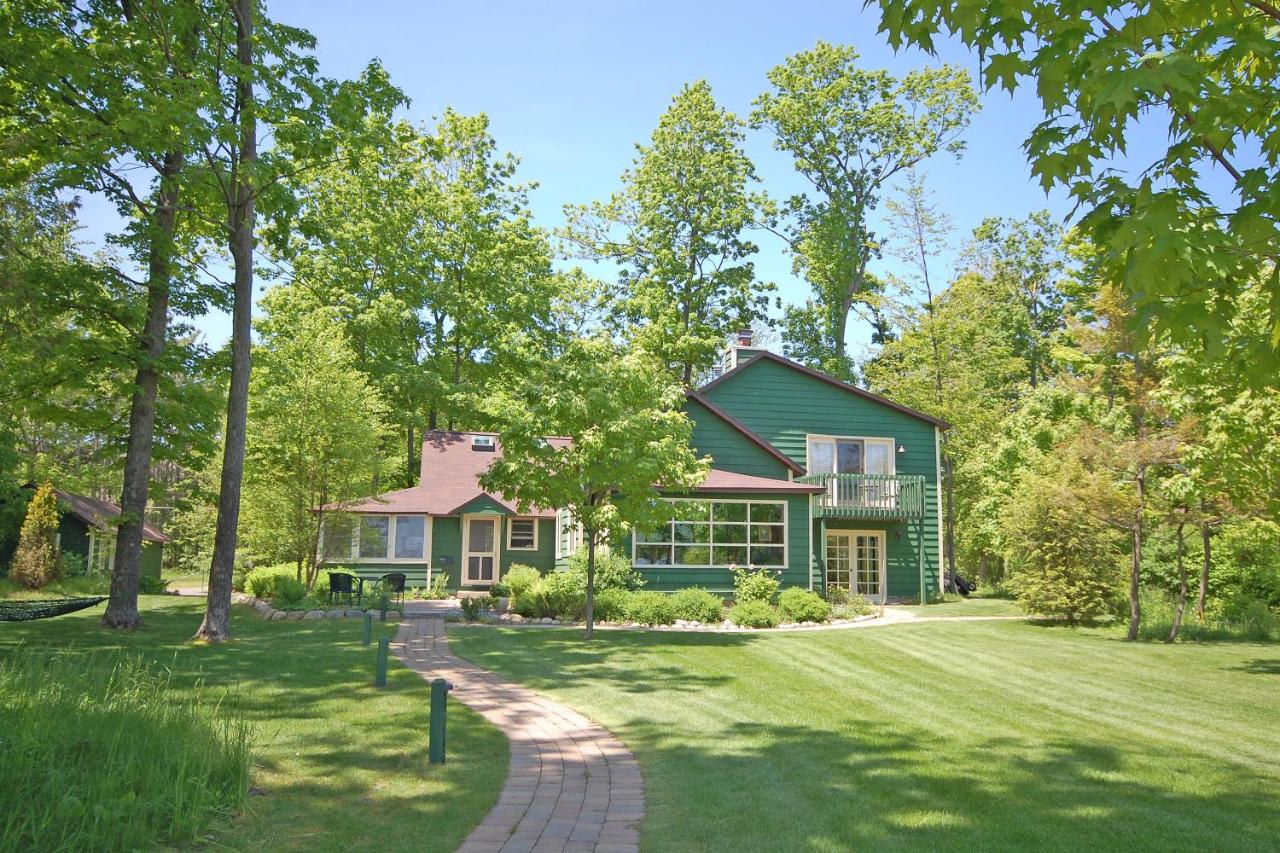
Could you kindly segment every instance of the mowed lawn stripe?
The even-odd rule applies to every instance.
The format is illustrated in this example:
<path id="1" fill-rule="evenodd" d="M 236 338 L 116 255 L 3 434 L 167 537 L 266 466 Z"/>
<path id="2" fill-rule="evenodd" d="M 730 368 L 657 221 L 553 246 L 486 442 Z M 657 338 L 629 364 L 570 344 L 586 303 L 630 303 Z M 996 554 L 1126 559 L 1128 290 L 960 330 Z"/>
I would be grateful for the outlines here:
<path id="1" fill-rule="evenodd" d="M 1280 833 L 1279 678 L 1280 646 L 1243 644 L 1159 646 L 1118 642 L 1114 631 L 1049 628 L 1021 623 L 934 623 L 832 632 L 742 635 L 609 632 L 589 647 L 575 631 L 453 630 L 457 653 L 557 696 L 617 732 L 635 752 L 645 773 L 649 806 L 641 841 L 650 850 L 907 850 L 1274 849 Z"/>

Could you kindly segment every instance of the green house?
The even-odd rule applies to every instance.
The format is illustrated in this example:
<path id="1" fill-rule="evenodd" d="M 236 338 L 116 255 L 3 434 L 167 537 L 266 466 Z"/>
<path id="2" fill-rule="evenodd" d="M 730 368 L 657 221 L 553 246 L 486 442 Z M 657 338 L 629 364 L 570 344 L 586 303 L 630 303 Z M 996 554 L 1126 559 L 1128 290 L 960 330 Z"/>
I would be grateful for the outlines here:
<path id="1" fill-rule="evenodd" d="M 114 562 L 117 531 L 114 523 L 122 513 L 119 506 L 110 501 L 71 493 L 55 489 L 60 515 L 58 534 L 58 547 L 65 554 L 74 554 L 84 559 L 87 570 L 92 574 L 109 574 Z M 170 539 L 153 525 L 144 522 L 140 574 L 157 578 L 161 576 L 164 543 Z"/>
<path id="2" fill-rule="evenodd" d="M 639 531 L 611 546 L 624 552 L 646 579 L 646 588 L 669 592 L 693 585 L 730 595 L 734 568 L 748 566 L 777 570 L 784 584 L 818 590 L 837 585 L 874 600 L 916 599 L 922 587 L 930 598 L 941 588 L 941 524 L 939 444 L 944 422 L 741 341 L 728 351 L 723 373 L 686 397 L 685 410 L 694 423 L 694 449 L 712 459 L 712 470 L 699 489 L 669 496 L 670 520 L 656 529 Z M 443 572 L 451 589 L 484 590 L 518 562 L 547 570 L 563 567 L 581 545 L 581 533 L 566 512 L 548 508 L 520 514 L 514 504 L 481 489 L 477 479 L 502 451 L 498 436 L 486 433 L 432 432 L 424 440 L 420 481 L 417 486 L 359 501 L 326 519 L 321 551 L 325 564 L 349 566 L 363 575 L 402 571 L 411 585 L 424 585 Z"/>

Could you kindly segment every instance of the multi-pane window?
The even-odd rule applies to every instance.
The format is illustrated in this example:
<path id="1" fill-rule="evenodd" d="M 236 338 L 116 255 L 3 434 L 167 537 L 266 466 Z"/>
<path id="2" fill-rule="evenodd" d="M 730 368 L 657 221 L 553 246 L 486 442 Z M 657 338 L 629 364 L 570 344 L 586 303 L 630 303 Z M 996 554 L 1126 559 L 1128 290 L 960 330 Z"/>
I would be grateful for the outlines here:
<path id="1" fill-rule="evenodd" d="M 687 567 L 745 565 L 781 567 L 786 565 L 785 503 L 778 502 L 671 500 L 671 520 L 654 530 L 637 531 L 635 539 L 634 564 L 640 566 L 676 566 Z"/>
<path id="2" fill-rule="evenodd" d="M 368 560 L 373 561 L 422 561 L 426 554 L 426 517 L 421 515 L 335 514 L 324 517 L 322 538 L 322 558 L 328 561 Z"/>
<path id="3" fill-rule="evenodd" d="M 556 558 L 566 558 L 574 554 L 582 544 L 582 527 L 574 521 L 568 510 L 557 510 L 556 518 L 557 548 Z"/>
<path id="4" fill-rule="evenodd" d="M 535 519 L 525 518 L 512 518 L 509 522 L 507 548 L 514 550 L 537 550 L 537 523 Z"/>

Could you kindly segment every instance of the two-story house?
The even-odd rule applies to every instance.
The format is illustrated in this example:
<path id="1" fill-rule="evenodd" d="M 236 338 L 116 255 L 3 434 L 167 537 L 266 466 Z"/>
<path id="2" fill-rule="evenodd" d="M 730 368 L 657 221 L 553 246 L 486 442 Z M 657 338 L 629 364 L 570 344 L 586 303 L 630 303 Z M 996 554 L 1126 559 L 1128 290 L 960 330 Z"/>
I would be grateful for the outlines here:
<path id="1" fill-rule="evenodd" d="M 622 549 L 646 579 L 648 589 L 670 591 L 697 585 L 725 595 L 732 592 L 732 569 L 744 565 L 778 570 L 784 584 L 820 590 L 833 584 L 875 600 L 917 598 L 922 582 L 931 597 L 941 588 L 939 436 L 948 424 L 742 341 L 728 352 L 724 373 L 686 397 L 685 411 L 693 422 L 694 449 L 712 459 L 712 470 L 702 485 L 691 493 L 669 494 L 670 520 L 657 529 L 638 531 L 612 547 Z M 481 489 L 477 480 L 501 451 L 499 438 L 492 434 L 435 432 L 425 437 L 419 485 L 361 501 L 327 523 L 322 548 L 325 562 L 352 566 L 363 573 L 403 571 L 410 585 L 427 584 L 438 572 L 448 573 L 450 588 L 482 589 L 494 583 L 512 564 L 523 563 L 545 570 L 562 567 L 582 542 L 568 514 L 548 507 L 522 516 L 511 502 Z"/>

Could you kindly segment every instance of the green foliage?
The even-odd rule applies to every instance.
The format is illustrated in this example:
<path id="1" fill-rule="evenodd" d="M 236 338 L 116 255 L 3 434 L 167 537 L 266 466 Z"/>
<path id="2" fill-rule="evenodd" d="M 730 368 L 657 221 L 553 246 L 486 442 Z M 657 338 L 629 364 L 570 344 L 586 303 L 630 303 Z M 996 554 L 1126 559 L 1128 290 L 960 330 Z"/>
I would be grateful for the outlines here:
<path id="1" fill-rule="evenodd" d="M 522 564 L 512 564 L 503 578 L 510 591 L 511 596 L 517 599 L 523 595 L 541 579 L 542 573 L 534 567 Z"/>
<path id="2" fill-rule="evenodd" d="M 596 591 L 611 589 L 638 590 L 644 585 L 644 578 L 638 571 L 634 570 L 628 557 L 623 553 L 597 553 L 594 581 Z M 568 558 L 568 570 L 578 576 L 584 590 L 586 590 L 587 556 L 585 549 L 580 549 Z"/>
<path id="3" fill-rule="evenodd" d="M 767 603 L 771 603 L 777 595 L 781 585 L 780 572 L 767 569 L 738 568 L 733 573 L 734 578 L 735 602 L 757 601 Z"/>
<path id="4" fill-rule="evenodd" d="M 464 618 L 469 622 L 477 621 L 493 609 L 495 602 L 492 596 L 466 596 L 459 599 Z"/>
<path id="5" fill-rule="evenodd" d="M 788 312 L 784 332 L 787 353 L 848 380 L 853 377 L 845 343 L 849 313 L 854 304 L 881 311 L 883 283 L 868 275 L 868 262 L 879 253 L 869 221 L 882 190 L 895 175 L 940 151 L 960 155 L 964 144 L 958 139 L 979 106 L 966 71 L 950 66 L 912 71 L 898 81 L 886 71 L 859 69 L 856 50 L 819 41 L 814 48 L 795 54 L 767 74 L 772 88 L 756 99 L 751 123 L 774 133 L 774 147 L 791 155 L 797 170 L 813 186 L 813 195 L 797 194 L 785 203 L 786 234 L 793 257 L 793 270 L 809 282 L 814 296 L 802 311 Z"/>
<path id="6" fill-rule="evenodd" d="M 282 579 L 297 582 L 297 569 L 295 565 L 285 564 L 278 564 L 253 569 L 246 574 L 244 588 L 246 593 L 254 598 L 267 599 L 273 598 Z"/>
<path id="7" fill-rule="evenodd" d="M 625 616 L 628 621 L 646 625 L 666 625 L 673 624 L 676 618 L 675 605 L 671 596 L 657 591 L 638 591 L 630 594 L 625 605 Z"/>
<path id="8" fill-rule="evenodd" d="M 171 693 L 168 670 L 151 668 L 139 658 L 83 653 L 53 653 L 32 647 L 11 652 L 0 665 L 0 713 L 6 721 L 6 768 L 0 776 L 0 800 L 23 807 L 5 809 L 0 816 L 0 837 L 10 849 L 127 851 L 165 846 L 185 847 L 203 842 L 213 824 L 241 810 L 249 787 L 250 726 L 234 704 L 202 689 L 179 700 Z"/>
<path id="9" fill-rule="evenodd" d="M 1012 573 L 1010 583 L 1022 607 L 1031 613 L 1062 618 L 1071 624 L 1092 620 L 1113 611 L 1121 593 L 1120 568 L 1125 556 L 1115 530 L 1096 520 L 1093 509 L 1075 488 L 1080 474 L 1069 462 L 1057 469 L 1045 474 L 1027 473 L 1018 488 L 1006 522 L 1012 547 L 1009 555 Z"/>
<path id="10" fill-rule="evenodd" d="M 724 603 L 720 597 L 704 589 L 693 587 L 679 590 L 670 596 L 675 618 L 709 624 L 715 624 L 722 621 L 724 612 Z"/>
<path id="11" fill-rule="evenodd" d="M 1263 642 L 1280 638 L 1280 615 L 1263 601 L 1240 593 L 1225 599 L 1218 599 L 1207 613 L 1204 622 L 1197 621 L 1193 612 L 1194 601 L 1187 602 L 1178 637 L 1190 641 L 1241 640 Z M 1146 640 L 1167 640 L 1175 616 L 1176 599 L 1163 591 L 1145 590 L 1141 597 L 1143 620 L 1139 638 Z"/>
<path id="12" fill-rule="evenodd" d="M 727 335 L 765 318 L 771 286 L 758 281 L 750 258 L 757 250 L 743 233 L 758 221 L 765 199 L 749 189 L 757 180 L 753 165 L 744 152 L 742 122 L 718 106 L 705 80 L 684 86 L 660 120 L 648 146 L 639 146 L 635 165 L 622 176 L 623 188 L 606 203 L 565 209 L 568 224 L 561 234 L 589 261 L 608 260 L 618 264 L 620 289 L 625 294 L 615 314 L 622 332 L 688 386 L 712 367 Z"/>
<path id="13" fill-rule="evenodd" d="M 504 580 L 500 580 L 493 583 L 489 589 L 490 595 L 496 598 L 511 598 L 511 590 L 509 584 Z"/>
<path id="14" fill-rule="evenodd" d="M 595 619 L 602 622 L 619 622 L 624 621 L 628 604 L 632 593 L 624 589 L 618 588 L 599 589 L 593 600 L 593 614 Z"/>
<path id="15" fill-rule="evenodd" d="M 753 599 L 739 601 L 729 611 L 728 618 L 736 626 L 750 628 L 772 628 L 777 627 L 781 620 L 777 609 L 764 600 Z"/>
<path id="16" fill-rule="evenodd" d="M 83 555 L 72 552 L 61 552 L 61 558 L 63 569 L 63 576 L 68 578 L 77 577 L 82 577 L 88 573 L 87 560 Z"/>
<path id="17" fill-rule="evenodd" d="M 261 559 L 303 563 L 307 586 L 315 582 L 318 529 L 324 517 L 317 507 L 337 505 L 368 494 L 386 466 L 377 449 L 387 433 L 382 419 L 384 407 L 358 365 L 354 351 L 330 311 L 318 311 L 289 321 L 286 329 L 267 321 L 251 384 L 243 507 L 241 520 L 246 548 Z"/>
<path id="18" fill-rule="evenodd" d="M 871 614 L 877 610 L 876 606 L 863 595 L 853 595 L 838 603 L 831 602 L 831 618 L 838 619 L 850 619 Z"/>
<path id="19" fill-rule="evenodd" d="M 274 605 L 281 609 L 287 608 L 302 602 L 307 595 L 307 587 L 293 576 L 276 575 L 274 585 L 270 596 Z"/>
<path id="20" fill-rule="evenodd" d="M 513 607 L 517 613 L 527 618 L 552 618 L 566 620 L 582 619 L 586 608 L 586 598 L 584 590 L 579 586 L 578 579 L 566 572 L 552 572 L 541 577 L 523 593 L 516 597 Z"/>
<path id="21" fill-rule="evenodd" d="M 824 600 L 817 593 L 796 587 L 792 587 L 782 591 L 778 598 L 778 608 L 784 618 L 794 622 L 825 622 L 829 620 L 833 612 L 831 604 Z"/>
<path id="22" fill-rule="evenodd" d="M 10 566 L 9 576 L 11 580 L 30 589 L 38 589 L 61 578 L 63 567 L 57 545 L 59 514 L 56 496 L 51 484 L 40 485 L 27 508 L 26 518 L 23 523 L 18 546 Z"/>
<path id="23" fill-rule="evenodd" d="M 150 575 L 140 575 L 139 580 L 139 593 L 147 595 L 161 595 L 167 592 L 168 581 L 162 577 Z"/>
<path id="24" fill-rule="evenodd" d="M 1046 190 L 1059 186 L 1083 207 L 1082 228 L 1099 248 L 1106 276 L 1133 297 L 1145 320 L 1184 343 L 1220 342 L 1237 309 L 1232 297 L 1254 281 L 1266 280 L 1271 295 L 1266 317 L 1273 345 L 1252 371 L 1257 378 L 1274 376 L 1280 357 L 1280 301 L 1276 301 L 1280 241 L 1273 188 L 1280 176 L 1280 133 L 1275 122 L 1253 120 L 1280 97 L 1280 42 L 1275 37 L 1278 13 L 1272 4 L 1205 0 L 1175 4 L 1101 5 L 1083 0 L 1017 0 L 999 5 L 921 0 L 880 0 L 882 28 L 895 48 L 907 44 L 932 50 L 940 33 L 953 34 L 984 58 L 983 86 L 1012 90 L 1029 80 L 1042 104 L 1046 119 L 1031 132 L 1024 145 L 1033 172 Z M 1114 169 L 1116 156 L 1132 154 L 1131 135 L 1147 116 L 1168 116 L 1166 143 L 1123 170 Z M 1210 192 L 1209 175 L 1216 172 L 1230 177 L 1231 192 Z"/>

